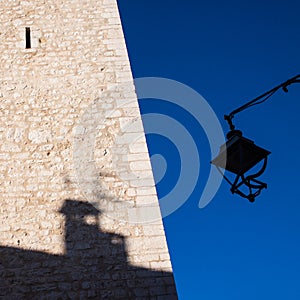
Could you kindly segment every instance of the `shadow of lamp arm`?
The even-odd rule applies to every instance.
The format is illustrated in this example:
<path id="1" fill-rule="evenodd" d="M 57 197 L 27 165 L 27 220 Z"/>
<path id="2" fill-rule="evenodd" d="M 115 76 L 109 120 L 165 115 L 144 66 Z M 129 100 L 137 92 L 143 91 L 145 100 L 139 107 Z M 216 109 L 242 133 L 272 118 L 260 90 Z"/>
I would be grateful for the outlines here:
<path id="1" fill-rule="evenodd" d="M 273 88 L 252 100 L 246 103 L 224 116 L 224 119 L 227 121 L 230 131 L 226 134 L 227 142 L 220 147 L 220 151 L 217 157 L 210 162 L 216 166 L 219 172 L 223 175 L 225 180 L 231 185 L 231 192 L 249 200 L 251 202 L 255 202 L 255 197 L 259 195 L 263 189 L 267 188 L 267 184 L 256 179 L 263 174 L 267 165 L 267 157 L 271 152 L 256 145 L 252 140 L 245 138 L 240 130 L 236 130 L 233 121 L 235 115 L 251 107 L 265 102 L 279 90 L 281 89 L 285 92 L 288 92 L 288 87 L 295 83 L 300 83 L 300 73 Z M 262 168 L 254 174 L 246 176 L 245 173 L 247 172 L 255 166 L 263 160 Z M 233 182 L 223 173 L 222 168 L 232 173 L 236 176 Z"/>

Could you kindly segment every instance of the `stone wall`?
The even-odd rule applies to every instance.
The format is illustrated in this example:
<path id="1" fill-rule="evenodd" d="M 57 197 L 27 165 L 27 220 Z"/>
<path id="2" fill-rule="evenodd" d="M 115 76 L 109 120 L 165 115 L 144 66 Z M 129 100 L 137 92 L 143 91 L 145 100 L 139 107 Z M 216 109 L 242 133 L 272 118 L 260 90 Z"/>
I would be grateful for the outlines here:
<path id="1" fill-rule="evenodd" d="M 0 296 L 19 299 L 116 298 L 133 299 L 137 298 L 176 299 L 176 292 L 146 144 L 117 6 L 115 0 L 55 0 L 27 1 L 7 0 L 0 3 L 0 66 L 1 70 L 0 87 L 0 274 L 3 279 L 0 283 Z M 26 27 L 30 34 L 30 48 L 26 48 Z"/>

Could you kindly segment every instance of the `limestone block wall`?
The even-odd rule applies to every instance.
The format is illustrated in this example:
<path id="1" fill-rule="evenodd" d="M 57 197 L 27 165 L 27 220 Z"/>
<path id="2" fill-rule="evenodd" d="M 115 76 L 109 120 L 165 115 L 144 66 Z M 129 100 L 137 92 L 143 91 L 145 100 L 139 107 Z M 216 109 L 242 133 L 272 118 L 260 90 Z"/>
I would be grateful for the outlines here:
<path id="1" fill-rule="evenodd" d="M 55 0 L 27 1 L 7 0 L 0 3 L 0 188 L 0 297 L 6 299 L 84 299 L 88 298 L 131 299 L 177 299 L 168 250 L 153 179 L 152 172 L 118 11 L 116 0 Z"/>

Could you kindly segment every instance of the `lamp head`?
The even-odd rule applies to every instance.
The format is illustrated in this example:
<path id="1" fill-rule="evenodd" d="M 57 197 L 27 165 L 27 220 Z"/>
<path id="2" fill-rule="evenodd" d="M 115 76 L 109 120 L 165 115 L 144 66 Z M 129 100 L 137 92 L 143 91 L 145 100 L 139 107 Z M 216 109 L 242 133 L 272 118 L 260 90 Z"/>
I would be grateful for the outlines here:
<path id="1" fill-rule="evenodd" d="M 242 132 L 238 130 L 231 130 L 227 135 L 227 142 L 220 147 L 220 151 L 217 157 L 213 159 L 211 163 L 218 167 L 220 167 L 240 176 L 245 173 L 269 155 L 271 152 L 260 147 L 256 145 L 253 141 L 242 136 Z"/>

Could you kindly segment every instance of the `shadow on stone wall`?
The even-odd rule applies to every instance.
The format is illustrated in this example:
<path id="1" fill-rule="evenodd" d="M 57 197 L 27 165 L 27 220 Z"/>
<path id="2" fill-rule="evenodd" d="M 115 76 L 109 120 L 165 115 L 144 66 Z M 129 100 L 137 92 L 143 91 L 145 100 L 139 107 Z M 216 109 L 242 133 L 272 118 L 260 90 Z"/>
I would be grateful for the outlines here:
<path id="1" fill-rule="evenodd" d="M 66 200 L 60 212 L 64 214 L 66 219 L 65 237 L 66 255 L 56 255 L 10 247 L 0 247 L 0 299 L 7 299 L 117 299 L 177 299 L 172 273 L 156 271 L 133 266 L 128 263 L 124 236 L 100 231 L 98 224 L 100 212 L 93 206 L 86 202 L 71 200 Z"/>

